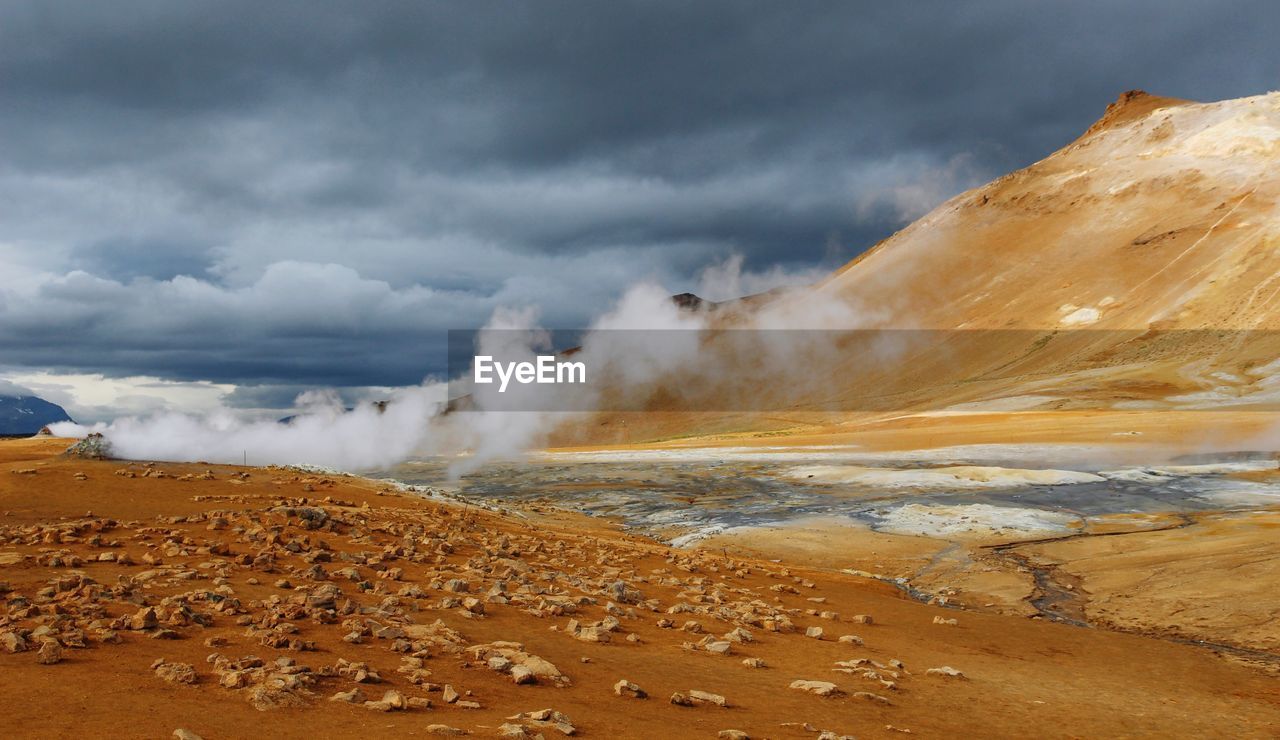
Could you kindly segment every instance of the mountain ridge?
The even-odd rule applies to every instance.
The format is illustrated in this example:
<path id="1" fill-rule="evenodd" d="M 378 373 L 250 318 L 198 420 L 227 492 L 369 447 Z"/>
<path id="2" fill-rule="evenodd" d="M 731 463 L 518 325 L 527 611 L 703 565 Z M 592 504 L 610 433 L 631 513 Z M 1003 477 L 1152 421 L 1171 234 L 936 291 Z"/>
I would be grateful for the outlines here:
<path id="1" fill-rule="evenodd" d="M 10 396 L 0 396 L 0 435 L 8 436 L 33 435 L 49 424 L 64 421 L 71 421 L 71 418 L 62 407 L 34 395 Z"/>

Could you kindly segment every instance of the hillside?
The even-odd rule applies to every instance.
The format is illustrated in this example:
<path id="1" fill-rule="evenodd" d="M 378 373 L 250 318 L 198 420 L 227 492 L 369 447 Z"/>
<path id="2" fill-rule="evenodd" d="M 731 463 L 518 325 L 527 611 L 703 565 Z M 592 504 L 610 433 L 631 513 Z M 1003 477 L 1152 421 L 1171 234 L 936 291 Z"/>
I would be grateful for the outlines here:
<path id="1" fill-rule="evenodd" d="M 52 423 L 71 420 L 65 410 L 59 406 L 34 396 L 0 396 L 0 436 L 35 435 L 41 428 Z"/>
<path id="2" fill-rule="evenodd" d="M 1274 166 L 1280 153 L 1280 94 L 1205 104 L 1155 97 L 1136 91 L 1124 94 L 1082 137 L 1038 163 L 955 197 L 841 270 L 818 290 L 881 309 L 885 324 L 953 328 L 1274 328 L 1279 325 L 1275 216 L 1280 184 Z"/>
<path id="3" fill-rule="evenodd" d="M 877 339 L 818 339 L 828 345 L 790 348 L 788 358 L 745 373 L 739 363 L 716 384 L 671 374 L 659 382 L 717 394 L 716 410 L 732 411 L 739 396 L 779 413 L 674 415 L 629 425 L 625 436 L 617 433 L 623 420 L 606 414 L 593 429 L 559 438 L 568 442 L 629 442 L 763 432 L 788 436 L 853 432 L 856 427 L 957 412 L 1083 412 L 1112 414 L 1117 422 L 1097 424 L 1101 437 L 1138 426 L 1163 427 L 1145 412 L 1197 412 L 1177 424 L 1196 426 L 1207 409 L 1274 410 L 1280 339 L 1280 260 L 1275 217 L 1280 186 L 1280 93 L 1202 104 L 1132 91 L 1124 94 L 1079 138 L 1041 161 L 949 200 L 814 286 L 716 324 L 737 327 L 882 331 Z M 1256 433 L 1259 419 L 1238 414 L 1225 423 Z M 759 401 L 771 395 L 784 399 L 770 406 Z"/>

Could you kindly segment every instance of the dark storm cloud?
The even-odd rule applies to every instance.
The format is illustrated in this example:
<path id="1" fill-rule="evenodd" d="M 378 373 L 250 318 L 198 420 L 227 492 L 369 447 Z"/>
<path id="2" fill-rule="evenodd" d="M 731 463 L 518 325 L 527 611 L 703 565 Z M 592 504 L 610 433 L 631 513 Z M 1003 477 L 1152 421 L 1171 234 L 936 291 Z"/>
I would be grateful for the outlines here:
<path id="1" fill-rule="evenodd" d="M 200 242 L 190 243 L 184 237 L 177 239 L 110 239 L 84 244 L 77 247 L 69 264 L 73 268 L 118 279 L 128 280 L 143 277 L 165 280 L 181 275 L 203 276 L 213 264 L 213 258 L 209 253 L 210 245 Z"/>
<path id="2" fill-rule="evenodd" d="M 748 268 L 836 266 L 950 194 L 1048 154 L 1078 135 L 1120 91 L 1135 87 L 1198 100 L 1262 93 L 1275 84 L 1280 56 L 1272 38 L 1280 7 L 1267 2 L 910 2 L 474 2 L 295 3 L 45 2 L 0 3 L 0 284 L 0 352 L 6 365 L 282 386 L 271 399 L 304 382 L 362 386 L 411 382 L 441 367 L 431 356 L 444 328 L 478 326 L 499 303 L 540 303 L 549 322 L 579 324 L 639 277 L 658 279 L 674 291 L 689 288 L 701 267 L 741 252 Z"/>

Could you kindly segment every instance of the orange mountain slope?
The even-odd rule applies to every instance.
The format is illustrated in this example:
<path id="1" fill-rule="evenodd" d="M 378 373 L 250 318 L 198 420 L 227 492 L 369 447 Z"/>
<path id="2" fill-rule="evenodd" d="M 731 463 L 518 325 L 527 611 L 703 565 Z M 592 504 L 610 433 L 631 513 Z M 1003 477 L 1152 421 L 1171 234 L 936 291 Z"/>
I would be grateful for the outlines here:
<path id="1" fill-rule="evenodd" d="M 627 423 L 609 413 L 558 441 L 614 443 L 766 432 L 790 435 L 844 432 L 885 419 L 947 413 L 1088 411 L 1115 414 L 1118 426 L 1154 425 L 1147 412 L 1273 409 L 1280 399 L 1275 389 L 1280 365 L 1280 223 L 1276 218 L 1280 179 L 1280 93 L 1206 104 L 1125 92 L 1078 140 L 1027 168 L 956 196 L 808 290 L 791 291 L 770 302 L 714 319 L 716 326 L 880 330 L 892 339 L 837 339 L 829 345 L 800 347 L 789 362 L 718 361 L 733 370 L 707 382 L 705 370 L 669 374 L 655 384 L 717 396 L 702 408 L 756 413 L 671 414 Z M 756 403 L 750 410 L 735 404 L 745 396 Z M 706 344 L 711 355 L 723 344 L 712 338 Z M 1237 418 L 1253 434 L 1259 423 Z M 655 410 L 681 411 L 670 403 Z M 887 340 L 894 351 L 877 352 Z"/>

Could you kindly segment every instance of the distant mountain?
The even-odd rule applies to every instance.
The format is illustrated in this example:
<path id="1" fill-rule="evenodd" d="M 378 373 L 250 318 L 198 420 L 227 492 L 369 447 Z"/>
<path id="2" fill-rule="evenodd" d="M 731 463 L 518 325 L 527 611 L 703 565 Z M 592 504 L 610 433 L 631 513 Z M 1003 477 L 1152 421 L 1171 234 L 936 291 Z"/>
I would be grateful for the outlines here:
<path id="1" fill-rule="evenodd" d="M 52 423 L 71 420 L 65 410 L 59 406 L 34 396 L 0 396 L 0 435 L 34 435 L 47 425 Z"/>

